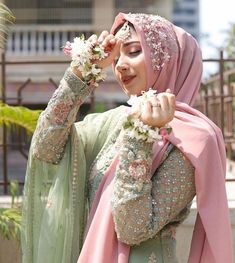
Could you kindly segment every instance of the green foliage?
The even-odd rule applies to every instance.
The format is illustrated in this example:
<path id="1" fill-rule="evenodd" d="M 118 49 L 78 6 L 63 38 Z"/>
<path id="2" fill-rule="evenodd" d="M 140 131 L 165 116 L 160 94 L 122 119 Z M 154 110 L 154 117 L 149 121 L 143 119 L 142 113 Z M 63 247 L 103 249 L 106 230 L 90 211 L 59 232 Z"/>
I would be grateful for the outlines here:
<path id="1" fill-rule="evenodd" d="M 8 239 L 12 238 L 20 242 L 21 221 L 22 216 L 21 215 L 21 209 L 18 203 L 15 202 L 15 197 L 20 195 L 19 194 L 19 186 L 17 181 L 12 181 L 11 184 L 11 207 L 9 208 L 0 208 L 0 232 L 3 237 Z"/>
<path id="2" fill-rule="evenodd" d="M 21 212 L 19 208 L 0 208 L 0 232 L 3 237 L 8 239 L 12 238 L 18 241 L 20 241 L 21 221 Z"/>
<path id="3" fill-rule="evenodd" d="M 234 57 L 235 55 L 235 22 L 234 24 L 230 24 L 230 27 L 228 31 L 227 32 L 227 37 L 225 43 L 225 50 L 229 58 L 230 57 Z"/>
<path id="4" fill-rule="evenodd" d="M 19 196 L 19 186 L 18 181 L 14 180 L 10 182 L 10 186 L 11 200 L 12 198 L 11 203 L 11 208 L 14 208 L 15 202 L 15 198 Z"/>
<path id="5" fill-rule="evenodd" d="M 227 33 L 227 37 L 226 37 L 224 45 L 225 49 L 225 52 L 228 58 L 234 58 L 235 60 L 235 23 L 231 23 L 229 28 L 226 33 Z M 225 65 L 225 69 L 227 70 L 235 68 L 235 62 L 227 62 Z M 235 80 L 235 77 L 231 77 L 233 78 L 231 79 L 234 83 Z"/>
<path id="6" fill-rule="evenodd" d="M 31 110 L 25 107 L 19 106 L 10 106 L 6 104 L 0 103 L 0 125 L 4 124 L 8 125 L 15 124 L 20 126 L 24 128 L 28 131 L 32 133 L 34 132 L 38 118 L 41 112 L 41 110 Z"/>
<path id="7" fill-rule="evenodd" d="M 10 31 L 10 26 L 15 22 L 15 18 L 10 9 L 4 5 L 5 4 L 0 3 L 0 49 L 3 49 L 5 45 L 7 38 L 8 35 Z"/>

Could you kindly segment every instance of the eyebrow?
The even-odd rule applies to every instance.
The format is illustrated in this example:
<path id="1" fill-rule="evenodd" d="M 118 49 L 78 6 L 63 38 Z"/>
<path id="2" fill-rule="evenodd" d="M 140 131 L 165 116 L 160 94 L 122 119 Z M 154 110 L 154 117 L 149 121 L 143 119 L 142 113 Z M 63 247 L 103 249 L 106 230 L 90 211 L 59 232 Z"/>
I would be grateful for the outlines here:
<path id="1" fill-rule="evenodd" d="M 138 43 L 139 45 L 140 43 L 140 41 L 131 41 L 129 42 L 123 43 L 123 46 L 126 47 L 132 44 Z"/>

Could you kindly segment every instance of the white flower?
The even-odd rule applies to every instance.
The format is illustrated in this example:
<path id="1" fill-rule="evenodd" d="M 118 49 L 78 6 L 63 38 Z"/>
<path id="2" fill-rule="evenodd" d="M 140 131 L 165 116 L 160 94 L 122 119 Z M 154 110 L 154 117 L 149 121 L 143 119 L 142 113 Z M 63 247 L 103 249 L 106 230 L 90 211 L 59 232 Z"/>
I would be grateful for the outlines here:
<path id="1" fill-rule="evenodd" d="M 72 43 L 69 42 L 68 51 L 70 52 L 66 52 L 66 55 L 69 55 L 72 59 L 71 65 L 72 67 L 76 67 L 80 70 L 83 77 L 88 85 L 91 85 L 98 86 L 98 82 L 105 79 L 106 75 L 104 71 L 96 65 L 93 61 L 103 59 L 107 54 L 104 50 L 104 48 L 97 43 L 92 43 L 86 40 L 84 40 L 84 37 L 76 37 Z"/>
<path id="2" fill-rule="evenodd" d="M 150 138 L 154 139 L 152 140 L 157 140 L 161 139 L 161 135 L 159 135 L 159 133 L 158 129 L 152 130 L 153 129 L 149 129 L 148 133 Z"/>
<path id="3" fill-rule="evenodd" d="M 149 100 L 149 99 L 157 94 L 157 90 L 150 89 L 146 92 L 144 91 L 141 96 L 133 95 L 132 94 L 127 102 L 129 105 L 133 106 L 137 104 L 137 103 L 141 103 L 142 104 Z"/>
<path id="4" fill-rule="evenodd" d="M 128 104 L 132 106 L 139 102 L 139 97 L 136 96 L 138 95 L 131 95 L 128 101 L 127 102 Z"/>
<path id="5" fill-rule="evenodd" d="M 99 78 L 100 80 L 104 80 L 105 79 L 107 75 L 106 71 L 102 70 L 101 70 Z"/>
<path id="6" fill-rule="evenodd" d="M 96 76 L 97 75 L 101 72 L 101 69 L 95 66 L 97 65 L 93 64 L 92 63 L 91 73 Z"/>

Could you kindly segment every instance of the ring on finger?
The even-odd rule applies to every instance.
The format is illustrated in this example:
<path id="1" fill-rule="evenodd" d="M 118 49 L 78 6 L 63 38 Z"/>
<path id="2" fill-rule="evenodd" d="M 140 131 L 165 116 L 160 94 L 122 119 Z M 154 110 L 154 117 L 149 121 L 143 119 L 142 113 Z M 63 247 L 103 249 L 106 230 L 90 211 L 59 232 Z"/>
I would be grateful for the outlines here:
<path id="1" fill-rule="evenodd" d="M 152 107 L 156 107 L 161 108 L 161 107 L 160 103 L 155 103 L 157 104 L 152 104 Z"/>

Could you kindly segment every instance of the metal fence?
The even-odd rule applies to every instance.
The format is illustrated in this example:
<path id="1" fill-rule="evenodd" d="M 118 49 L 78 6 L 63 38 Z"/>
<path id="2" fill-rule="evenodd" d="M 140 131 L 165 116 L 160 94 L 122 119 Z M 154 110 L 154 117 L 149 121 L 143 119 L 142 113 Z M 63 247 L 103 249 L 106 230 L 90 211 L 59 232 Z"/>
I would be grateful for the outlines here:
<path id="1" fill-rule="evenodd" d="M 211 62 L 219 64 L 219 73 L 213 77 L 206 81 L 202 82 L 200 93 L 196 101 L 195 107 L 205 114 L 217 124 L 222 130 L 225 140 L 227 151 L 227 155 L 230 159 L 234 158 L 235 146 L 234 119 L 234 112 L 233 108 L 234 100 L 234 91 L 235 85 L 233 80 L 235 80 L 235 69 L 226 71 L 225 68 L 226 63 L 235 62 L 235 59 L 224 59 L 223 53 L 221 50 L 219 59 L 205 59 L 204 63 Z M 15 143 L 10 143 L 7 141 L 9 130 L 4 124 L 2 127 L 2 142 L 0 145 L 0 158 L 2 155 L 2 165 L 1 169 L 2 179 L 0 176 L 0 186 L 3 187 L 3 193 L 7 195 L 10 181 L 9 183 L 8 160 L 9 162 L 8 154 L 12 147 L 18 150 L 25 159 L 27 159 L 27 153 L 28 145 L 24 137 L 24 133 L 20 128 L 17 133 L 17 139 Z M 6 83 L 6 68 L 13 65 L 17 66 L 29 64 L 30 65 L 46 65 L 50 64 L 52 65 L 68 63 L 69 62 L 63 60 L 51 61 L 42 60 L 40 61 L 25 60 L 17 61 L 6 61 L 4 53 L 2 55 L 0 64 L 1 66 L 1 73 L 2 77 L 1 81 L 2 91 L 2 96 L 0 100 L 4 103 L 12 104 L 12 100 L 21 106 L 23 97 L 22 92 L 30 82 L 30 77 L 17 89 L 17 96 L 13 98 L 6 95 L 7 86 Z M 24 178 L 18 181 L 20 185 L 24 185 Z M 90 104 L 93 105 L 95 99 L 92 95 Z M 56 87 L 56 85 L 52 78 L 48 80 Z M 227 179 L 231 181 L 235 179 Z"/>
<path id="2" fill-rule="evenodd" d="M 217 74 L 207 80 L 202 82 L 200 92 L 195 104 L 195 107 L 201 111 L 220 127 L 222 131 L 226 145 L 227 155 L 228 159 L 234 159 L 235 149 L 235 126 L 234 128 L 235 121 L 234 117 L 235 105 L 234 97 L 235 81 L 235 58 L 224 58 L 224 54 L 221 50 L 219 59 L 206 59 L 202 61 L 205 63 L 217 63 L 219 66 Z M 226 65 L 229 63 L 234 63 L 234 67 L 232 69 L 226 70 Z"/>

